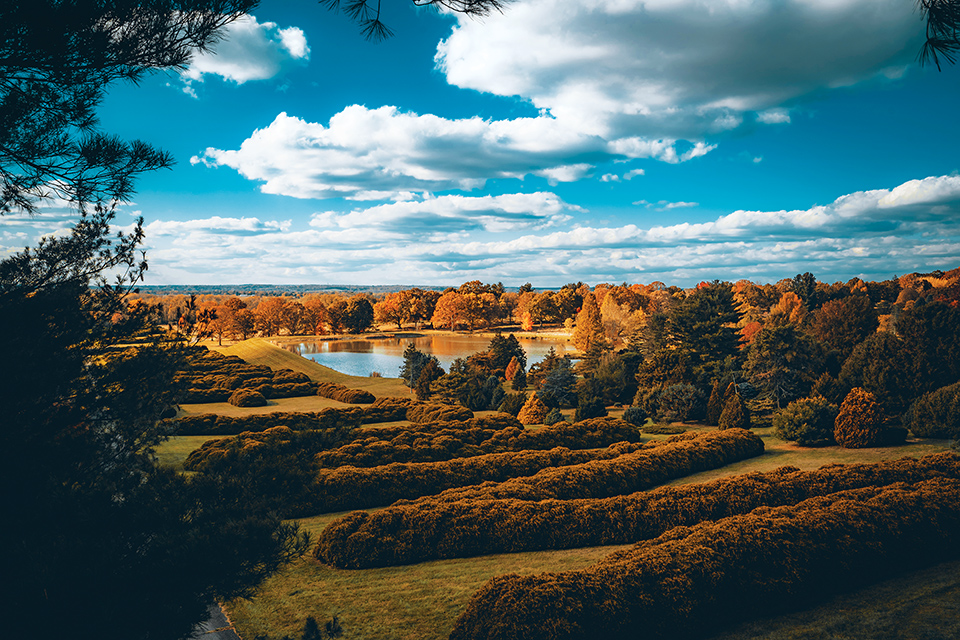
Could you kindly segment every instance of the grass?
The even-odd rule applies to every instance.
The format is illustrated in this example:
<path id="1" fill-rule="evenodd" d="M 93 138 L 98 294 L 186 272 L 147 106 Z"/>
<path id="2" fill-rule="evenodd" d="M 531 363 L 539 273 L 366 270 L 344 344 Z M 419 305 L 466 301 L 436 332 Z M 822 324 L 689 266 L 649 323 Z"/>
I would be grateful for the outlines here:
<path id="1" fill-rule="evenodd" d="M 276 639 L 288 634 L 297 638 L 308 614 L 323 622 L 337 615 L 344 629 L 344 639 L 392 639 L 444 640 L 474 592 L 491 577 L 505 573 L 531 574 L 580 569 L 623 547 L 593 548 L 511 554 L 429 562 L 410 566 L 353 571 L 332 569 L 306 557 L 297 561 L 266 582 L 260 596 L 251 601 L 238 601 L 228 604 L 230 616 L 244 639 L 264 633 Z M 715 640 L 745 640 L 752 637 L 768 640 L 874 640 L 878 638 L 945 639 L 960 637 L 960 563 L 949 563 L 849 594 L 811 610 L 753 622 L 727 632 Z M 778 439 L 769 428 L 755 430 L 764 440 L 766 452 L 758 457 L 678 480 L 674 484 L 709 481 L 714 478 L 789 465 L 812 470 L 825 464 L 876 461 L 948 450 L 949 441 L 916 440 L 899 447 L 853 450 L 831 447 L 805 449 Z M 342 514 L 327 514 L 299 521 L 315 536 Z M 697 425 L 683 425 L 692 431 L 713 429 Z"/>
<path id="2" fill-rule="evenodd" d="M 581 569 L 590 565 L 623 546 L 509 554 L 428 562 L 409 566 L 353 571 L 333 569 L 306 556 L 292 563 L 265 582 L 257 598 L 227 603 L 227 610 L 241 636 L 249 640 L 262 633 L 276 640 L 286 635 L 299 638 L 307 616 L 314 616 L 322 625 L 336 614 L 343 628 L 345 640 L 439 640 L 447 638 L 454 623 L 475 591 L 492 577 L 506 573 L 531 574 Z M 960 637 L 960 562 L 949 562 L 835 598 L 812 609 L 753 621 L 723 632 L 710 640 L 876 640 L 944 640 Z M 771 428 L 753 429 L 765 441 L 764 455 L 674 481 L 670 484 L 704 482 L 720 477 L 790 465 L 803 469 L 815 469 L 826 464 L 864 462 L 923 455 L 949 449 L 948 440 L 911 440 L 905 446 L 856 450 L 833 447 L 806 449 L 778 439 Z M 223 349 L 253 363 L 302 371 L 315 380 L 337 382 L 383 395 L 409 396 L 409 391 L 396 379 L 359 378 L 339 373 L 256 338 Z M 182 406 L 185 413 L 215 412 L 230 415 L 284 411 L 315 411 L 326 406 L 344 406 L 332 400 L 311 397 L 276 400 L 268 407 L 242 410 L 225 403 Z M 156 451 L 163 464 L 180 465 L 190 451 L 207 439 L 201 435 L 173 438 Z M 343 513 L 334 513 L 300 520 L 301 525 L 315 536 Z M 683 424 L 687 430 L 707 430 L 713 427 Z M 649 435 L 650 439 L 665 439 L 669 435 Z"/>
<path id="3" fill-rule="evenodd" d="M 223 436 L 173 436 L 160 444 L 155 450 L 155 457 L 161 466 L 170 467 L 179 471 L 183 470 L 183 463 L 192 451 L 196 450 L 206 441 L 219 438 Z"/>
<path id="4" fill-rule="evenodd" d="M 369 377 L 352 376 L 338 372 L 260 338 L 253 338 L 217 350 L 224 355 L 236 355 L 251 364 L 268 366 L 275 369 L 287 368 L 305 374 L 316 382 L 332 382 L 346 385 L 352 388 L 367 390 L 378 397 L 388 396 L 401 397 L 410 397 L 410 391 L 399 378 Z"/>

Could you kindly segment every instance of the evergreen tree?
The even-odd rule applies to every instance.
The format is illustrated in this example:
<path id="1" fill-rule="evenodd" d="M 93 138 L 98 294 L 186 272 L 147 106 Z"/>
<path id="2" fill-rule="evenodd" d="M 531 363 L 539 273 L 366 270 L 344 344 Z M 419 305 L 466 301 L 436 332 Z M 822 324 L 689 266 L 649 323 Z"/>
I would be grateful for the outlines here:
<path id="1" fill-rule="evenodd" d="M 817 369 L 814 353 L 814 347 L 804 333 L 799 332 L 793 323 L 766 325 L 757 335 L 751 343 L 743 369 L 749 381 L 775 402 L 778 408 L 793 400 L 806 394 L 813 382 L 810 372 Z"/>
<path id="2" fill-rule="evenodd" d="M 576 395 L 575 390 L 576 378 L 569 359 L 563 358 L 558 364 L 546 377 L 541 385 L 539 394 L 544 403 L 551 407 L 564 407 L 574 406 L 576 402 Z"/>
<path id="3" fill-rule="evenodd" d="M 522 369 L 518 369 L 512 380 L 511 387 L 514 391 L 523 391 L 527 386 L 527 377 L 526 372 Z"/>
<path id="4" fill-rule="evenodd" d="M 529 397 L 517 416 L 519 422 L 525 425 L 542 424 L 549 411 L 548 407 L 544 404 L 536 393 L 532 393 Z"/>
<path id="5" fill-rule="evenodd" d="M 720 380 L 715 378 L 707 405 L 706 416 L 706 424 L 716 427 L 719 423 L 719 418 L 723 409 L 722 394 L 720 388 Z"/>
<path id="6" fill-rule="evenodd" d="M 691 365 L 696 381 L 706 381 L 721 374 L 726 367 L 726 360 L 738 355 L 738 341 L 735 325 L 739 318 L 734 306 L 734 301 L 731 284 L 718 282 L 700 287 L 677 306 L 670 317 L 669 328 L 671 339 L 691 356 Z"/>
<path id="7" fill-rule="evenodd" d="M 734 393 L 726 401 L 718 422 L 718 428 L 722 430 L 732 428 L 738 428 L 749 429 L 751 424 L 749 412 L 739 393 Z"/>

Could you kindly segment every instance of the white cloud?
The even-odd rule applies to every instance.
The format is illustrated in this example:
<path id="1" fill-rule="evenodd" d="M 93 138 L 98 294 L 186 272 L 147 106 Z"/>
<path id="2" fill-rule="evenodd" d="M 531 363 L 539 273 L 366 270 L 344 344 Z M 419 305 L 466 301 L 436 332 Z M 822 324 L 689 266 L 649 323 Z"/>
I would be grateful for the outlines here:
<path id="1" fill-rule="evenodd" d="M 204 75 L 216 75 L 238 84 L 254 80 L 264 80 L 276 76 L 291 62 L 309 60 L 310 49 L 303 31 L 296 27 L 281 28 L 274 22 L 259 23 L 254 16 L 244 16 L 225 27 L 225 38 L 214 46 L 212 51 L 195 54 L 190 65 L 181 75 L 186 91 L 192 95 L 196 95 L 192 83 L 204 81 Z"/>
<path id="2" fill-rule="evenodd" d="M 570 130 L 555 119 L 546 116 L 508 120 L 452 119 L 403 112 L 391 105 L 372 110 L 360 105 L 351 105 L 332 117 L 327 126 L 280 113 L 269 126 L 255 131 L 237 150 L 206 149 L 202 155 L 192 157 L 190 163 L 232 167 L 249 179 L 262 182 L 262 192 L 302 198 L 344 198 L 359 200 L 386 200 L 413 191 L 469 190 L 482 187 L 488 179 L 542 176 L 552 183 L 577 181 L 590 173 L 594 165 L 579 158 L 629 159 L 654 157 L 670 163 L 684 162 L 710 152 L 715 146 L 698 143 L 679 155 L 672 140 L 622 139 L 610 142 L 599 137 Z"/>
<path id="3" fill-rule="evenodd" d="M 917 52 L 923 29 L 913 3 L 902 0 L 522 0 L 480 22 L 460 16 L 453 34 L 439 45 L 435 61 L 451 84 L 494 94 L 524 97 L 573 129 L 610 139 L 635 137 L 697 140 L 713 132 L 739 126 L 745 113 L 755 112 L 760 123 L 789 122 L 785 102 L 828 88 L 846 86 L 877 76 L 898 78 Z"/>
<path id="4" fill-rule="evenodd" d="M 312 217 L 309 229 L 294 229 L 285 221 L 213 218 L 185 223 L 155 222 L 147 228 L 152 277 L 158 282 L 296 282 L 397 283 L 451 285 L 471 280 L 534 282 L 539 286 L 555 286 L 571 280 L 648 282 L 656 279 L 683 286 L 710 278 L 775 280 L 808 270 L 827 282 L 866 273 L 889 277 L 896 273 L 956 267 L 960 262 L 960 176 L 940 176 L 907 182 L 894 188 L 854 192 L 829 203 L 800 210 L 758 211 L 738 210 L 704 223 L 683 222 L 683 202 L 652 205 L 667 208 L 678 222 L 645 228 L 634 224 L 606 227 L 568 227 L 567 212 L 574 209 L 549 192 L 477 198 L 446 196 L 397 202 L 346 212 L 323 212 Z"/>

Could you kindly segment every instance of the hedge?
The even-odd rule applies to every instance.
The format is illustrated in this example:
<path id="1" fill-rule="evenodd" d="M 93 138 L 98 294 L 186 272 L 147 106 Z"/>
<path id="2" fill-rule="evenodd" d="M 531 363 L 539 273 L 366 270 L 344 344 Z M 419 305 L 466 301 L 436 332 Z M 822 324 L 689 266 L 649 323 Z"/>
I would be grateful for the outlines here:
<path id="1" fill-rule="evenodd" d="M 398 398 L 381 398 L 371 405 L 363 407 L 335 408 L 325 408 L 318 412 L 282 412 L 233 417 L 223 416 L 215 414 L 200 414 L 181 418 L 167 423 L 167 429 L 170 433 L 178 435 L 234 435 L 249 431 L 261 431 L 277 426 L 285 426 L 295 430 L 324 429 L 338 427 L 345 424 L 358 425 L 405 420 L 409 407 L 418 401 Z"/>
<path id="2" fill-rule="evenodd" d="M 433 496 L 430 500 L 454 501 L 465 498 L 499 498 L 510 497 L 531 500 L 555 498 L 596 497 L 629 493 L 698 471 L 717 467 L 762 453 L 764 445 L 758 436 L 742 430 L 717 432 L 691 437 L 686 434 L 658 443 L 637 444 L 619 443 L 604 449 L 582 450 L 557 449 L 493 454 L 433 463 L 397 463 L 368 469 L 349 467 L 319 471 L 316 508 L 328 511 L 359 509 L 388 505 L 397 501 Z"/>
<path id="3" fill-rule="evenodd" d="M 352 389 L 340 384 L 329 382 L 319 383 L 317 389 L 317 395 L 350 404 L 373 404 L 376 400 L 374 395 L 368 391 L 357 389 Z"/>
<path id="4" fill-rule="evenodd" d="M 956 532 L 960 530 L 960 480 L 939 478 L 912 484 L 897 484 L 844 491 L 777 508 L 761 507 L 749 513 L 689 527 L 676 527 L 659 537 L 612 555 L 585 570 L 532 576 L 503 575 L 492 579 L 474 595 L 449 636 L 451 640 L 565 640 L 595 638 L 685 639 L 714 634 L 725 626 L 761 615 L 766 616 L 809 605 L 828 595 L 957 556 Z"/>
<path id="5" fill-rule="evenodd" d="M 185 370 L 175 375 L 175 382 L 187 388 L 180 402 L 193 403 L 226 402 L 237 389 L 252 389 L 260 393 L 266 398 L 282 398 L 316 394 L 317 384 L 304 374 L 287 369 L 274 370 L 264 365 L 251 365 L 236 356 L 226 356 L 203 349 L 189 356 Z"/>
<path id="6" fill-rule="evenodd" d="M 560 549 L 625 544 L 656 537 L 676 526 L 686 526 L 748 512 L 759 506 L 781 506 L 842 490 L 943 477 L 960 478 L 960 455 L 942 452 L 918 460 L 911 458 L 868 464 L 834 465 L 806 472 L 791 467 L 724 478 L 701 484 L 661 487 L 652 491 L 601 499 L 527 501 L 514 499 L 468 500 L 453 502 L 433 502 L 425 500 L 412 505 L 397 505 L 372 513 L 356 511 L 330 524 L 322 533 L 315 551 L 316 558 L 340 568 L 356 569 L 399 565 L 438 559 L 550 549 Z"/>
<path id="7" fill-rule="evenodd" d="M 460 420 L 467 420 L 473 417 L 473 412 L 469 409 L 460 405 L 449 405 L 445 404 L 417 402 L 411 405 L 406 414 L 406 419 L 412 422 L 418 423 Z"/>
<path id="8" fill-rule="evenodd" d="M 545 451 L 530 451 L 490 454 L 441 462 L 413 463 L 396 463 L 372 468 L 344 467 L 320 470 L 315 481 L 313 498 L 308 510 L 301 515 L 369 508 L 389 505 L 401 499 L 413 499 L 438 493 L 447 489 L 491 481 L 499 482 L 514 477 L 532 475 L 545 468 L 582 464 L 589 461 L 615 458 L 638 450 L 645 445 L 622 442 L 603 449 L 579 450 L 557 448 Z"/>
<path id="9" fill-rule="evenodd" d="M 233 392 L 230 396 L 228 402 L 233 405 L 239 407 L 259 407 L 268 405 L 267 398 L 261 393 L 252 389 L 241 388 Z"/>
<path id="10" fill-rule="evenodd" d="M 403 430 L 391 439 L 386 439 L 374 429 L 368 430 L 369 438 L 356 440 L 335 450 L 318 454 L 316 460 L 321 467 L 331 468 L 348 465 L 360 467 L 372 467 L 397 462 L 433 462 L 509 451 L 544 450 L 560 447 L 575 449 L 588 449 L 604 447 L 622 441 L 637 442 L 641 440 L 640 430 L 619 419 L 598 418 L 571 424 L 564 422 L 527 431 L 513 416 L 499 413 L 499 417 L 489 420 L 473 418 L 465 423 L 447 423 L 447 427 L 433 432 L 417 430 L 416 426 Z"/>
<path id="11" fill-rule="evenodd" d="M 910 430 L 915 436 L 927 438 L 948 438 L 960 440 L 960 382 L 927 393 L 916 400 L 908 410 L 905 421 Z"/>
<path id="12" fill-rule="evenodd" d="M 628 494 L 649 488 L 673 479 L 716 468 L 762 454 L 765 448 L 760 437 L 746 430 L 734 429 L 730 430 L 683 434 L 669 438 L 656 446 L 646 447 L 615 459 L 600 460 L 579 465 L 560 468 L 548 468 L 527 477 L 515 477 L 503 482 L 461 487 L 448 490 L 429 499 L 438 501 L 455 501 L 469 499 L 515 499 L 535 501 L 554 499 L 600 498 Z"/>

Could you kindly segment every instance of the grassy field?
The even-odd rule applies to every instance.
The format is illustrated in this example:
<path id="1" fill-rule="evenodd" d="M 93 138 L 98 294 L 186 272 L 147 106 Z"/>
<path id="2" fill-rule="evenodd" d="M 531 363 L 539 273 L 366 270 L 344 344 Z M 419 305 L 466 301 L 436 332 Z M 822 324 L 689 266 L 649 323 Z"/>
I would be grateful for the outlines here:
<path id="1" fill-rule="evenodd" d="M 427 562 L 409 566 L 364 570 L 339 570 L 320 564 L 311 557 L 300 558 L 267 581 L 256 598 L 227 603 L 226 608 L 240 635 L 247 640 L 263 633 L 276 640 L 286 635 L 299 638 L 307 616 L 313 616 L 322 624 L 337 615 L 346 640 L 444 640 L 474 592 L 492 576 L 508 573 L 532 574 L 584 568 L 623 546 L 556 551 L 546 551 Z M 827 601 L 814 609 L 757 620 L 723 632 L 711 640 L 879 640 L 951 640 L 960 637 L 960 562 L 949 562 Z M 671 484 L 695 483 L 752 471 L 765 471 L 788 465 L 810 470 L 832 463 L 870 462 L 909 456 L 915 457 L 949 449 L 949 441 L 911 439 L 905 446 L 857 450 L 829 447 L 806 449 L 778 439 L 768 427 L 753 430 L 765 440 L 764 455 L 678 480 Z M 261 340 L 251 340 L 223 349 L 256 363 L 302 371 L 316 380 L 328 380 L 371 391 L 376 395 L 405 395 L 409 393 L 397 380 L 357 378 L 340 374 Z M 238 412 L 307 411 L 343 404 L 320 398 L 296 398 L 276 401 L 269 407 L 239 410 L 227 404 L 183 405 L 185 413 L 217 412 L 237 416 Z M 207 437 L 193 436 L 172 439 L 157 451 L 161 462 L 176 466 Z M 316 535 L 342 514 L 328 514 L 301 520 L 301 525 Z M 375 390 L 379 385 L 399 392 L 394 394 Z M 689 430 L 710 429 L 697 425 L 682 425 Z"/>

